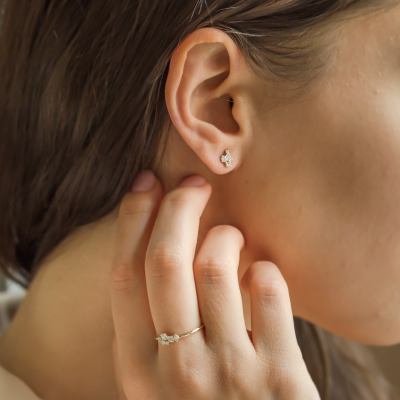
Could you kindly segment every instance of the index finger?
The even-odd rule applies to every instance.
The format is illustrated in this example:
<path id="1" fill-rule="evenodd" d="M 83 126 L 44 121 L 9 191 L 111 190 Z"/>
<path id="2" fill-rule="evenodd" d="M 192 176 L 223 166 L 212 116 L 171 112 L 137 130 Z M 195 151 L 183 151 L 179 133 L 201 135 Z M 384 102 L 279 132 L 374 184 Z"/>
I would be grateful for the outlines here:
<path id="1" fill-rule="evenodd" d="M 118 350 L 122 371 L 126 370 L 127 365 L 131 364 L 132 360 L 142 356 L 147 357 L 158 348 L 153 338 L 154 332 L 154 326 L 149 308 L 144 269 L 145 255 L 148 243 L 162 196 L 162 189 L 160 181 L 156 179 L 152 171 L 144 171 L 135 178 L 134 187 L 135 192 L 130 192 L 126 194 L 121 203 L 119 211 L 117 229 L 115 241 L 112 271 L 111 304 Z"/>
<path id="2" fill-rule="evenodd" d="M 164 333 L 168 335 L 181 334 L 192 330 L 200 326 L 200 317 L 196 290 L 193 272 L 193 260 L 196 247 L 200 217 L 211 194 L 211 185 L 199 176 L 193 176 L 182 182 L 181 186 L 166 195 L 163 200 L 152 233 L 147 251 L 145 267 L 147 287 L 151 311 L 157 335 Z M 196 334 L 194 341 L 201 335 Z M 182 349 L 182 345 L 173 347 Z M 183 340 L 188 343 L 188 338 Z"/>

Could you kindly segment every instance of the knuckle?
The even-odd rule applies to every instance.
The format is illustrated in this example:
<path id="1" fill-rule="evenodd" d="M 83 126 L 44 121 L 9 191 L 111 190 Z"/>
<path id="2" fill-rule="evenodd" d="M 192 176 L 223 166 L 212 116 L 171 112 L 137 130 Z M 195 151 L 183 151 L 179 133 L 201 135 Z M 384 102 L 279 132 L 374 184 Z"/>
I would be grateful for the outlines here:
<path id="1" fill-rule="evenodd" d="M 214 353 L 216 362 L 218 366 L 215 370 L 215 375 L 223 390 L 227 394 L 227 398 L 236 398 L 237 393 L 241 393 L 245 399 L 250 397 L 244 395 L 250 393 L 249 386 L 250 381 L 248 379 L 248 369 L 252 362 L 250 359 L 248 352 L 234 349 L 234 346 L 224 347 L 223 351 L 220 350 Z"/>
<path id="2" fill-rule="evenodd" d="M 256 280 L 251 283 L 251 289 L 254 293 L 258 301 L 262 303 L 273 303 L 271 304 L 279 303 L 287 294 L 287 287 L 280 281 L 275 279 L 271 279 L 267 281 L 262 280 L 257 282 Z"/>
<path id="3" fill-rule="evenodd" d="M 286 370 L 279 367 L 272 366 L 268 369 L 267 378 L 267 385 L 270 389 L 278 398 L 285 398 L 285 393 L 287 389 L 290 384 L 290 381 Z"/>
<path id="4" fill-rule="evenodd" d="M 215 257 L 204 257 L 195 261 L 195 269 L 197 274 L 201 279 L 203 284 L 216 284 L 225 282 L 229 277 L 231 268 L 229 267 L 230 263 L 229 261 L 223 258 Z"/>
<path id="5" fill-rule="evenodd" d="M 204 389 L 204 386 L 198 372 L 199 372 L 198 363 L 192 356 L 182 356 L 174 360 L 173 364 L 169 366 L 167 374 L 167 382 L 173 382 L 173 387 L 175 394 L 175 398 L 192 398 L 193 394 L 197 394 L 198 398 L 203 398 L 202 394 Z"/>
<path id="6" fill-rule="evenodd" d="M 153 250 L 148 253 L 146 260 L 146 268 L 148 272 L 151 277 L 161 277 L 166 276 L 172 273 L 175 273 L 182 269 L 183 263 L 182 249 L 178 246 L 170 243 L 166 243 L 164 244 L 160 244 Z"/>
<path id="7" fill-rule="evenodd" d="M 133 290 L 140 284 L 140 280 L 136 272 L 132 262 L 126 258 L 121 257 L 116 261 L 114 262 L 112 270 L 112 282 L 113 288 L 117 291 L 122 291 Z"/>
<path id="8" fill-rule="evenodd" d="M 270 368 L 267 375 L 268 377 L 268 386 L 272 389 L 278 398 L 289 398 L 293 399 L 300 398 L 311 398 L 307 396 L 312 392 L 308 390 L 307 380 L 306 382 L 303 375 L 293 368 L 288 366 L 283 366 L 279 367 L 274 367 Z M 298 395 L 303 394 L 308 394 L 304 397 Z"/>

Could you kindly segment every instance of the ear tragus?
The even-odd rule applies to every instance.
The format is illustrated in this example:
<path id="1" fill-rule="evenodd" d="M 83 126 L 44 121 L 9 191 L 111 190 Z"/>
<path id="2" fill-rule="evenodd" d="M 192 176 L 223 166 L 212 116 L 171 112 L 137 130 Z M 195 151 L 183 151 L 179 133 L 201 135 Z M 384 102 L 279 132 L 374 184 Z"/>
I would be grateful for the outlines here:
<path id="1" fill-rule="evenodd" d="M 172 121 L 177 131 L 186 143 L 213 172 L 220 174 L 229 172 L 224 164 L 220 159 L 226 149 L 230 149 L 233 160 L 232 165 L 233 169 L 241 163 L 243 151 L 247 148 L 246 144 L 250 137 L 249 129 L 241 129 L 243 123 L 248 119 L 247 94 L 248 81 L 250 76 L 247 72 L 247 66 L 243 55 L 239 50 L 233 40 L 226 34 L 214 28 L 203 28 L 190 34 L 176 49 L 171 59 L 169 72 L 166 84 L 166 98 L 168 110 Z"/>
<path id="2" fill-rule="evenodd" d="M 240 129 L 232 114 L 233 101 L 231 96 L 228 94 L 224 94 L 224 95 L 206 100 L 202 106 L 198 111 L 192 110 L 193 113 L 196 117 L 198 119 L 213 125 L 223 132 L 228 133 L 237 133 Z"/>

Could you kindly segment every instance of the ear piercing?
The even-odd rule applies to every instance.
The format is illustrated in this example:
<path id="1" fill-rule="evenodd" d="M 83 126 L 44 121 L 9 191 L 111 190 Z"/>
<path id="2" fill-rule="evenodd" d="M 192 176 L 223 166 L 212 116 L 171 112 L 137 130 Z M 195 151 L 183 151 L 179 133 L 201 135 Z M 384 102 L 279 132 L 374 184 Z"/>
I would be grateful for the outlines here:
<path id="1" fill-rule="evenodd" d="M 231 167 L 231 163 L 233 160 L 229 151 L 229 149 L 226 149 L 225 152 L 226 154 L 222 156 L 221 157 L 221 161 L 226 164 L 224 165 L 227 167 Z"/>

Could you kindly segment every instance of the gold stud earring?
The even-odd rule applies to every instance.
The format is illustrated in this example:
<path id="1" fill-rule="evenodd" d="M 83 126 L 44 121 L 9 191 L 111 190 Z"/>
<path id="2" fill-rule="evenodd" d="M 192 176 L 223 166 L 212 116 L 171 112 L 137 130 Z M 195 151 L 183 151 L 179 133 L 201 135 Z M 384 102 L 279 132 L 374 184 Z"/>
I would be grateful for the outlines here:
<path id="1" fill-rule="evenodd" d="M 226 149 L 225 152 L 226 154 L 222 156 L 221 157 L 221 161 L 226 164 L 224 165 L 227 167 L 231 167 L 231 163 L 233 160 L 229 151 L 229 149 Z"/>

